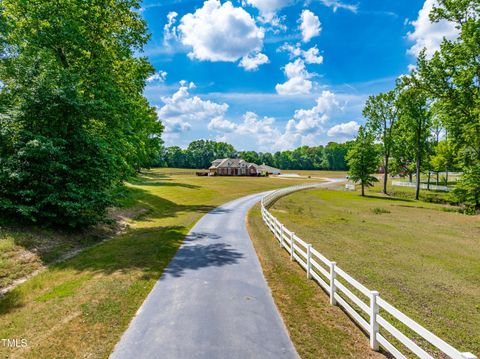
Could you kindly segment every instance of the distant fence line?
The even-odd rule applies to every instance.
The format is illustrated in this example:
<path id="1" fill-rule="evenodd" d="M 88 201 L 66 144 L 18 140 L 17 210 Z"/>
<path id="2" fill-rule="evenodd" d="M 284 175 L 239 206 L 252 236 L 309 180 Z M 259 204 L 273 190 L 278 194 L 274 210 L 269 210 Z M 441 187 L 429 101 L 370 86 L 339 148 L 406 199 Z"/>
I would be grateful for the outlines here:
<path id="1" fill-rule="evenodd" d="M 433 359 L 432 348 L 444 354 L 453 359 L 478 359 L 474 354 L 468 352 L 462 353 L 407 316 L 380 297 L 379 293 L 368 289 L 319 252 L 288 229 L 275 217 L 268 210 L 273 203 L 281 197 L 296 191 L 321 187 L 323 184 L 308 184 L 289 187 L 275 191 L 263 197 L 261 203 L 262 218 L 279 242 L 280 246 L 288 252 L 292 261 L 296 261 L 307 272 L 307 278 L 315 280 L 325 291 L 330 297 L 330 305 L 339 305 L 369 334 L 370 346 L 373 350 L 378 351 L 380 346 L 397 358 L 408 358 L 394 344 L 383 335 L 386 333 L 405 346 L 408 351 L 423 359 Z M 389 322 L 388 317 L 394 318 L 429 343 L 431 348 L 422 348 L 418 342 L 417 338 L 411 338 L 400 329 Z M 366 301 L 361 299 L 358 295 L 362 296 Z"/>
<path id="2" fill-rule="evenodd" d="M 440 191 L 444 191 L 448 192 L 453 190 L 453 188 L 446 186 L 437 185 L 431 184 L 429 185 L 424 183 L 420 183 L 420 188 L 423 189 L 427 189 Z M 412 182 L 394 181 L 392 181 L 392 185 L 395 186 L 405 187 L 416 188 L 416 183 Z"/>

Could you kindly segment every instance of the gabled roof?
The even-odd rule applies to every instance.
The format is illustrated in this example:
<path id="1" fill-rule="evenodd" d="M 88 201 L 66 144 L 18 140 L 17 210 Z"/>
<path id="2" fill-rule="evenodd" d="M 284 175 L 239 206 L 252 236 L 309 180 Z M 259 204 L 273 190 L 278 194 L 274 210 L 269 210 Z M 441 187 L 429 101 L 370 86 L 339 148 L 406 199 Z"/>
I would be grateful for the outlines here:
<path id="1" fill-rule="evenodd" d="M 226 158 L 224 159 L 217 159 L 212 162 L 210 169 L 227 168 L 241 168 L 244 163 L 246 168 L 254 167 L 257 172 L 264 172 L 271 173 L 280 172 L 280 170 L 276 168 L 264 164 L 258 165 L 254 163 L 249 163 L 242 159 L 235 158 L 235 159 Z"/>
<path id="2" fill-rule="evenodd" d="M 248 163 L 242 159 L 234 159 L 226 158 L 224 159 L 218 159 L 212 162 L 212 166 L 210 167 L 211 169 L 222 168 L 240 168 L 242 164 L 248 165 Z"/>

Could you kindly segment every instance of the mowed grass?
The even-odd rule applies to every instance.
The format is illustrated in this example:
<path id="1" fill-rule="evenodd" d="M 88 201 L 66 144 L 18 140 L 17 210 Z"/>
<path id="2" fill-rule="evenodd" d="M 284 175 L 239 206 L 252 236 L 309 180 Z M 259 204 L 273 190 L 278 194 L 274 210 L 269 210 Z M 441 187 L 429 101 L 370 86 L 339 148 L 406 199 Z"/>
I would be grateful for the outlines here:
<path id="1" fill-rule="evenodd" d="M 259 204 L 250 211 L 248 219 L 249 232 L 276 304 L 281 313 L 292 340 L 301 358 L 306 359 L 333 358 L 385 358 L 382 354 L 370 351 L 368 340 L 339 307 L 330 306 L 328 298 L 313 281 L 306 279 L 304 270 L 291 262 L 288 253 L 280 249 L 278 243 L 266 229 L 261 217 Z"/>
<path id="2" fill-rule="evenodd" d="M 447 212 L 451 209 L 441 205 L 387 197 L 372 192 L 365 199 L 355 192 L 324 190 L 311 190 L 294 193 L 277 201 L 271 211 L 285 225 L 323 254 L 370 289 L 379 291 L 382 297 L 434 333 L 460 350 L 480 355 L 480 217 Z M 275 241 L 270 236 L 267 240 Z"/>
<path id="3" fill-rule="evenodd" d="M 14 226 L 16 227 L 0 226 L 0 294 L 18 281 L 23 279 L 51 264 L 69 254 L 96 243 L 114 234 L 117 226 L 104 224 L 80 233 L 71 233 L 49 230 L 44 228 L 26 227 Z"/>
<path id="4" fill-rule="evenodd" d="M 425 202 L 444 204 L 449 204 L 457 206 L 456 208 L 451 208 L 452 210 L 456 210 L 460 211 L 461 209 L 456 202 L 450 192 L 432 190 L 420 189 L 420 201 Z M 392 181 L 407 181 L 404 179 L 399 178 L 391 179 L 389 178 L 388 182 L 387 191 L 388 194 L 393 197 L 406 199 L 411 200 L 415 200 L 416 187 L 411 187 L 393 186 Z M 383 175 L 378 175 L 379 180 L 370 191 L 376 193 L 380 194 L 383 190 Z M 431 184 L 433 185 L 436 183 L 432 180 Z"/>
<path id="5" fill-rule="evenodd" d="M 304 182 L 304 180 L 286 180 L 271 178 L 222 177 L 195 177 L 192 171 L 164 169 L 145 172 L 129 185 L 122 202 L 125 210 L 137 218 L 130 221 L 130 228 L 125 232 L 95 246 L 89 247 L 70 259 L 51 266 L 4 296 L 0 300 L 0 338 L 11 339 L 27 339 L 28 346 L 24 348 L 10 348 L 0 345 L 0 358 L 107 358 L 164 269 L 176 252 L 189 230 L 199 218 L 216 206 L 244 195 Z M 4 246 L 23 247 L 13 239 Z M 34 268 L 26 268 L 27 273 Z"/>
<path id="6" fill-rule="evenodd" d="M 344 171 L 334 171 L 312 170 L 285 170 L 281 172 L 283 173 L 281 174 L 298 174 L 299 176 L 303 176 L 308 177 L 309 175 L 312 179 L 319 178 L 346 178 L 348 172 Z"/>

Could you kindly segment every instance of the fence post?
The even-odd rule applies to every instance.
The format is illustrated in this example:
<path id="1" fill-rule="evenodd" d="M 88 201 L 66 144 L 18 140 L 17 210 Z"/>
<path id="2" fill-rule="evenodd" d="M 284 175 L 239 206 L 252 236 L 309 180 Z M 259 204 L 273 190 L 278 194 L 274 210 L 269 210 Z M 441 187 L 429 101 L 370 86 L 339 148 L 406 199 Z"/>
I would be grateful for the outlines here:
<path id="1" fill-rule="evenodd" d="M 294 240 L 295 234 L 294 232 L 291 232 L 291 253 L 290 253 L 291 255 L 290 260 L 293 261 L 294 259 L 294 244 L 295 238 Z"/>
<path id="2" fill-rule="evenodd" d="M 332 305 L 336 305 L 336 300 L 334 296 L 336 289 L 335 282 L 336 274 L 335 270 L 336 262 L 330 262 L 330 304 Z"/>
<path id="3" fill-rule="evenodd" d="M 377 320 L 377 316 L 379 312 L 379 307 L 377 303 L 377 299 L 380 293 L 376 291 L 371 291 L 370 298 L 370 348 L 378 352 L 379 348 L 379 344 L 377 340 L 377 335 L 379 331 L 379 328 Z"/>
<path id="4" fill-rule="evenodd" d="M 284 237 L 283 236 L 285 232 L 284 231 L 284 226 L 282 223 L 281 228 L 280 243 L 280 247 L 283 248 Z"/>
<path id="5" fill-rule="evenodd" d="M 310 279 L 311 279 L 311 250 L 312 246 L 313 245 L 309 244 L 307 246 L 307 278 Z"/>

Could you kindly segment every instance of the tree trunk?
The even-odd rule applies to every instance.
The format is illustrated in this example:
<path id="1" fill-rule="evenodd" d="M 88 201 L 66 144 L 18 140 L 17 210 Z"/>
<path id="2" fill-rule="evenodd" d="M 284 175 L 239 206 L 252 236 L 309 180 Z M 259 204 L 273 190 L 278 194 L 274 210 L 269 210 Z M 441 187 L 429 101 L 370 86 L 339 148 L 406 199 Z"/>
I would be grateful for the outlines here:
<path id="1" fill-rule="evenodd" d="M 417 175 L 416 182 L 416 192 L 415 199 L 418 200 L 419 200 L 420 188 L 420 179 L 421 175 L 420 172 L 421 162 L 420 153 L 417 154 L 416 167 L 416 177 Z"/>
<path id="2" fill-rule="evenodd" d="M 361 190 L 362 194 L 361 194 L 364 198 L 365 194 L 364 187 L 364 183 L 362 180 L 361 185 Z"/>
<path id="3" fill-rule="evenodd" d="M 389 156 L 387 155 L 385 155 L 384 172 L 384 177 L 383 192 L 384 194 L 388 194 L 387 191 L 388 179 L 389 161 Z"/>
<path id="4" fill-rule="evenodd" d="M 429 169 L 428 173 L 427 188 L 428 191 L 430 191 L 430 184 L 431 176 L 431 172 Z"/>
<path id="5" fill-rule="evenodd" d="M 413 181 L 413 173 L 409 172 L 408 177 L 409 175 L 409 182 L 412 183 Z"/>

